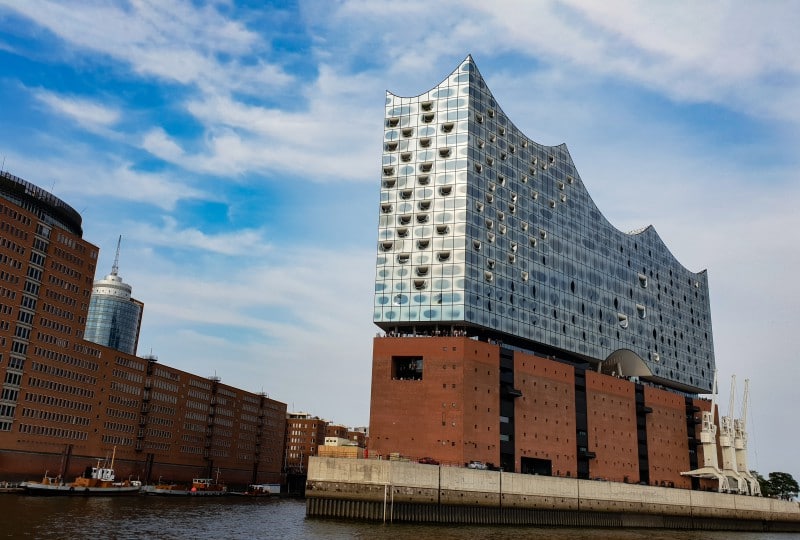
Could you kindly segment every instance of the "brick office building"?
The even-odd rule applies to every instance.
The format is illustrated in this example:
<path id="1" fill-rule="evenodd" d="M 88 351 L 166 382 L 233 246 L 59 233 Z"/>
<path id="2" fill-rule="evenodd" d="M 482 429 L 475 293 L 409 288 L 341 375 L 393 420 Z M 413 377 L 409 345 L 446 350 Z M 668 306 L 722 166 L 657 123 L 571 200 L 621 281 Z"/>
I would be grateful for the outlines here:
<path id="1" fill-rule="evenodd" d="M 373 320 L 387 335 L 374 339 L 370 432 L 370 456 L 398 454 L 459 464 L 481 460 L 509 471 L 683 486 L 694 483 L 679 473 L 697 468 L 700 413 L 710 405 L 696 396 L 711 391 L 715 367 L 706 271 L 692 273 L 675 260 L 652 226 L 626 234 L 616 229 L 604 218 L 589 196 L 565 145 L 544 147 L 525 136 L 507 117 L 492 96 L 470 56 L 438 86 L 416 97 L 400 97 L 387 92 Z"/>
<path id="2" fill-rule="evenodd" d="M 40 477 L 46 470 L 69 478 L 115 452 L 117 477 L 138 477 L 146 481 L 161 477 L 178 481 L 218 473 L 228 483 L 277 482 L 281 481 L 286 404 L 223 384 L 219 379 L 201 377 L 160 364 L 154 356 L 143 358 L 83 340 L 99 249 L 82 238 L 81 216 L 54 195 L 4 171 L 0 176 L 0 376 L 3 383 L 0 398 L 0 477 L 11 480 Z"/>
<path id="3" fill-rule="evenodd" d="M 286 415 L 286 471 L 295 474 L 306 474 L 309 456 L 316 456 L 318 447 L 324 444 L 328 425 L 327 421 L 311 414 L 302 412 L 291 412 Z"/>

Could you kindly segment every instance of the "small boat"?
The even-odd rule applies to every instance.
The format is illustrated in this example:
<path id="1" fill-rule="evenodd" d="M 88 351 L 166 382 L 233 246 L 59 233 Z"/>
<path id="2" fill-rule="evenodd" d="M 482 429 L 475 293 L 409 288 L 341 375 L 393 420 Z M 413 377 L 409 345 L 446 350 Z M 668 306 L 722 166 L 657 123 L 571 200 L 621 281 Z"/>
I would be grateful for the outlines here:
<path id="1" fill-rule="evenodd" d="M 256 497 L 261 496 L 276 496 L 280 494 L 280 484 L 250 484 L 245 492 L 232 492 L 233 495 L 248 496 L 252 496 Z"/>
<path id="2" fill-rule="evenodd" d="M 134 480 L 117 481 L 113 467 L 116 447 L 110 463 L 106 460 L 99 459 L 96 467 L 87 467 L 83 475 L 76 478 L 74 482 L 66 483 L 60 476 L 54 477 L 48 476 L 47 470 L 41 481 L 31 481 L 21 482 L 19 486 L 24 489 L 25 493 L 35 495 L 100 495 L 104 496 L 117 495 L 130 495 L 139 493 L 141 489 L 141 482 Z"/>
<path id="3" fill-rule="evenodd" d="M 149 486 L 144 486 L 142 490 L 144 494 L 177 496 L 213 496 L 228 495 L 227 488 L 224 484 L 220 484 L 218 479 L 216 480 L 209 478 L 196 478 L 192 480 L 191 486 L 175 484 L 160 483 Z"/>
<path id="4" fill-rule="evenodd" d="M 185 485 L 163 483 L 159 483 L 154 485 L 147 485 L 141 488 L 144 494 L 155 495 L 178 495 L 185 496 L 190 494 L 190 487 Z"/>
<path id="5" fill-rule="evenodd" d="M 22 487 L 20 487 L 19 483 L 13 483 L 5 481 L 0 482 L 0 494 L 5 493 L 20 493 L 24 491 Z"/>
<path id="6" fill-rule="evenodd" d="M 224 484 L 220 484 L 219 481 L 209 478 L 197 478 L 192 480 L 192 486 L 189 494 L 192 496 L 212 496 L 227 495 L 227 488 Z"/>

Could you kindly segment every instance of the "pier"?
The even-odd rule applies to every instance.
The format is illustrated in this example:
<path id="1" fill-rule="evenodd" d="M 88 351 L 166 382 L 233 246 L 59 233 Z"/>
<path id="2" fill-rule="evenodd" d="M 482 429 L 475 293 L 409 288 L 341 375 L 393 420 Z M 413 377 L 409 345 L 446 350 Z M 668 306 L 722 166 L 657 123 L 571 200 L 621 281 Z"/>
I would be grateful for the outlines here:
<path id="1" fill-rule="evenodd" d="M 325 458 L 313 457 L 310 461 L 306 490 L 307 516 L 357 519 L 373 521 L 497 525 L 657 528 L 662 529 L 800 532 L 800 503 L 768 498 L 590 480 L 518 474 L 499 471 L 487 471 L 396 461 Z"/>

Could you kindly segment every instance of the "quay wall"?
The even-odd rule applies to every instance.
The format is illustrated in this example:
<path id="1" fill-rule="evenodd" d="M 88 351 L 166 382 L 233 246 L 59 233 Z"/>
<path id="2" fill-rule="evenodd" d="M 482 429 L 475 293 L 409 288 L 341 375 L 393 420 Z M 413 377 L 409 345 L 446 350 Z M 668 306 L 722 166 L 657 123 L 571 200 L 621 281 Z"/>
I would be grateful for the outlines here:
<path id="1" fill-rule="evenodd" d="M 467 469 L 396 461 L 312 457 L 310 461 L 306 489 L 307 515 L 312 516 L 373 520 L 487 524 L 523 524 L 554 526 L 630 527 L 685 529 L 769 531 L 800 531 L 800 503 L 766 498 L 640 485 Z"/>

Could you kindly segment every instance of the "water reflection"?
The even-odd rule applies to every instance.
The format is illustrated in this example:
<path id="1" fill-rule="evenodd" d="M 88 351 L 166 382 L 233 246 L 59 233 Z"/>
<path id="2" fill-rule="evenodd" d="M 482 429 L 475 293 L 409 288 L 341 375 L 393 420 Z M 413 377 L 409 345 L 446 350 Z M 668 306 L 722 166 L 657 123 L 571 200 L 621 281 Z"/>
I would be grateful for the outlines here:
<path id="1" fill-rule="evenodd" d="M 275 499 L 159 497 L 149 496 L 111 498 L 55 497 L 37 497 L 2 495 L 0 499 L 2 535 L 8 538 L 49 538 L 146 539 L 227 538 L 334 539 L 421 540 L 428 538 L 443 540 L 673 540 L 786 540 L 800 535 L 642 530 L 542 529 L 530 527 L 381 524 L 305 518 L 304 501 Z"/>

